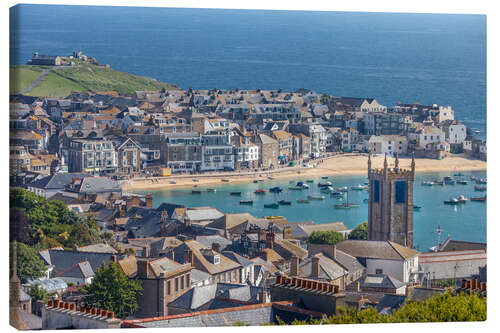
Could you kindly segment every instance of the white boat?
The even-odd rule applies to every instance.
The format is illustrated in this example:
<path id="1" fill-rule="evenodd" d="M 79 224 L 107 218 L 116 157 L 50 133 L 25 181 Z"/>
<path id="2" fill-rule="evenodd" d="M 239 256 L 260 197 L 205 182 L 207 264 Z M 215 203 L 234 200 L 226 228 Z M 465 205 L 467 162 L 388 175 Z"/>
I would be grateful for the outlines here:
<path id="1" fill-rule="evenodd" d="M 363 185 L 359 184 L 355 186 L 352 186 L 351 189 L 353 190 L 364 190 L 365 188 Z"/>

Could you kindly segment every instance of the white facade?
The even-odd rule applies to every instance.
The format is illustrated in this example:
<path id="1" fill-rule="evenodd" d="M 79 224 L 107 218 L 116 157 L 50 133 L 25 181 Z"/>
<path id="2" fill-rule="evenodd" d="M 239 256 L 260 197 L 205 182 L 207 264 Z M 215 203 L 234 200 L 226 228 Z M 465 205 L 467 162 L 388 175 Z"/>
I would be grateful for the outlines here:
<path id="1" fill-rule="evenodd" d="M 201 170 L 206 171 L 210 170 L 211 171 L 229 169 L 234 170 L 235 166 L 235 156 L 233 153 L 233 146 L 229 145 L 219 145 L 215 146 L 202 146 L 202 159 Z"/>
<path id="2" fill-rule="evenodd" d="M 462 124 L 451 124 L 447 129 L 447 133 L 445 133 L 449 143 L 452 144 L 460 144 L 464 142 L 466 138 L 467 134 L 466 133 L 466 126 Z"/>
<path id="3" fill-rule="evenodd" d="M 374 259 L 366 258 L 366 274 L 386 274 L 391 276 L 397 279 L 402 282 L 407 283 L 411 281 L 411 277 L 412 273 L 416 273 L 418 270 L 418 256 L 414 256 L 413 258 L 397 260 L 379 259 Z"/>
<path id="4" fill-rule="evenodd" d="M 237 161 L 242 163 L 245 162 L 254 162 L 252 161 L 258 162 L 259 158 L 259 147 L 256 145 L 245 145 L 247 146 L 238 147 L 237 150 L 237 158 L 236 156 Z"/>
<path id="5" fill-rule="evenodd" d="M 389 135 L 383 135 L 381 136 L 371 136 L 369 140 L 369 149 L 370 153 L 375 154 L 387 154 L 392 156 L 396 153 L 400 155 L 407 155 L 408 142 L 407 138 L 403 136 Z"/>
<path id="6" fill-rule="evenodd" d="M 441 144 L 445 142 L 445 133 L 440 129 L 436 127 L 430 126 L 425 126 L 420 130 L 415 133 L 409 133 L 408 136 L 411 140 L 417 140 L 419 148 L 426 149 L 429 144 Z"/>
<path id="7" fill-rule="evenodd" d="M 367 100 L 364 100 L 360 107 L 360 111 L 365 112 L 385 112 L 387 111 L 387 107 L 378 103 L 374 98 L 370 104 Z"/>
<path id="8" fill-rule="evenodd" d="M 449 120 L 454 120 L 454 110 L 450 107 L 452 106 L 442 107 L 444 106 L 439 106 L 439 109 L 435 117 L 438 124 L 444 121 Z"/>

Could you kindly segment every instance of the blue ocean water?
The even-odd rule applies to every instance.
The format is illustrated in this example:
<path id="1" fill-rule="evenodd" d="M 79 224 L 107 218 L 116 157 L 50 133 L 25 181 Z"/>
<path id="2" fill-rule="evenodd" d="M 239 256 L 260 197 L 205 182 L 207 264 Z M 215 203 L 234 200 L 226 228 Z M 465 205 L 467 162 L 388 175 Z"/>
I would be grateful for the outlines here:
<path id="1" fill-rule="evenodd" d="M 347 210 L 334 208 L 334 204 L 345 202 L 339 199 L 331 198 L 327 195 L 320 193 L 317 183 L 323 180 L 318 177 L 314 178 L 294 178 L 293 185 L 300 180 L 313 179 L 315 183 L 309 184 L 311 189 L 299 191 L 288 190 L 290 180 L 267 180 L 263 183 L 222 184 L 215 186 L 200 186 L 195 189 L 200 190 L 203 194 L 191 194 L 193 188 L 147 191 L 134 191 L 140 194 L 153 193 L 153 206 L 157 207 L 164 202 L 182 204 L 188 207 L 207 206 L 214 207 L 225 213 L 236 213 L 247 212 L 257 217 L 276 215 L 284 216 L 291 222 L 299 222 L 312 221 L 319 223 L 342 221 L 349 228 L 353 228 L 362 222 L 368 220 L 368 204 L 363 202 L 368 196 L 368 191 L 356 191 L 350 190 L 348 199 L 349 203 L 358 203 L 360 207 Z M 486 202 L 468 202 L 462 205 L 455 206 L 445 205 L 443 201 L 463 195 L 467 198 L 484 196 L 484 193 L 474 191 L 475 183 L 471 182 L 466 185 L 435 186 L 431 187 L 421 185 L 423 181 L 431 181 L 441 179 L 445 176 L 453 176 L 452 173 L 421 173 L 416 176 L 414 191 L 414 204 L 423 207 L 420 211 L 414 211 L 414 239 L 415 247 L 422 251 L 426 251 L 430 246 L 435 246 L 438 240 L 436 230 L 439 224 L 442 231 L 441 236 L 441 242 L 449 236 L 454 239 L 471 241 L 486 242 Z M 342 177 L 330 177 L 334 187 L 355 186 L 366 182 L 366 176 L 346 176 Z M 325 201 L 311 201 L 307 204 L 295 202 L 297 198 L 305 198 L 309 195 L 326 195 Z M 257 189 L 263 189 L 267 190 L 274 186 L 281 186 L 284 190 L 281 194 L 277 195 L 268 192 L 264 195 L 257 195 L 253 192 Z M 264 204 L 276 202 L 283 199 L 292 202 L 291 206 L 281 206 L 277 209 L 264 208 Z M 470 174 L 484 179 L 485 172 L 464 172 L 464 179 L 469 179 Z M 239 200 L 253 200 L 253 206 L 239 204 Z M 230 192 L 242 191 L 241 197 L 231 196 Z M 206 192 L 206 188 L 216 188 L 216 193 Z"/>
<path id="2" fill-rule="evenodd" d="M 252 88 L 293 90 L 307 88 L 336 96 L 354 96 L 373 97 L 391 107 L 395 102 L 450 105 L 456 110 L 456 117 L 472 128 L 480 129 L 484 138 L 486 134 L 486 15 L 454 15 L 375 13 L 321 12 L 194 9 L 28 5 L 19 5 L 11 9 L 11 64 L 24 64 L 34 53 L 68 55 L 75 50 L 81 50 L 116 69 L 150 77 L 176 84 L 183 88 Z"/>

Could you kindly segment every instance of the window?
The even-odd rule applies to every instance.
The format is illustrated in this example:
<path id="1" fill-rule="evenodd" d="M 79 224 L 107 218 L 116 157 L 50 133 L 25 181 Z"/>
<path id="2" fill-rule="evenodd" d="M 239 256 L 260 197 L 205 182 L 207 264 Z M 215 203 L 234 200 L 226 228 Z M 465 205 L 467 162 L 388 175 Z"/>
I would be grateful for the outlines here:
<path id="1" fill-rule="evenodd" d="M 184 276 L 181 276 L 180 279 L 181 283 L 180 281 L 181 289 L 181 290 L 184 289 Z"/>
<path id="2" fill-rule="evenodd" d="M 189 288 L 190 286 L 190 274 L 187 274 L 186 277 L 186 287 Z"/>
<path id="3" fill-rule="evenodd" d="M 167 281 L 167 295 L 171 295 L 171 281 Z"/>
<path id="4" fill-rule="evenodd" d="M 395 184 L 396 195 L 395 196 L 395 203 L 404 203 L 407 201 L 405 200 L 406 194 L 406 182 L 404 181 L 396 181 Z"/>
<path id="5" fill-rule="evenodd" d="M 373 202 L 377 203 L 379 202 L 380 188 L 379 190 L 380 184 L 379 180 L 374 180 L 373 183 Z"/>
<path id="6" fill-rule="evenodd" d="M 378 268 L 375 270 L 375 274 L 383 274 L 383 270 Z"/>
<path id="7" fill-rule="evenodd" d="M 179 282 L 178 278 L 175 278 L 175 292 L 178 292 L 179 288 Z"/>

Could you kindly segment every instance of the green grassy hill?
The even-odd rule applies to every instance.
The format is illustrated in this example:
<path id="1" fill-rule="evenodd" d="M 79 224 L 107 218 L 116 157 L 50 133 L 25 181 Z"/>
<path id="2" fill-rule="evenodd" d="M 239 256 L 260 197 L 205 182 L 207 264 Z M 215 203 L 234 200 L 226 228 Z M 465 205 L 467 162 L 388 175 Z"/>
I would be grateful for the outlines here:
<path id="1" fill-rule="evenodd" d="M 34 66 L 10 66 L 10 93 L 13 94 L 19 93 L 28 88 L 30 83 L 37 79 L 42 73 L 43 69 L 50 70 L 47 74 L 40 82 L 25 93 L 26 95 L 44 97 L 64 97 L 73 92 L 96 91 L 115 91 L 121 94 L 132 94 L 136 91 L 141 90 L 145 90 L 158 91 L 163 89 L 170 90 L 179 89 L 175 85 L 164 83 L 156 80 L 122 72 L 107 68 L 86 63 L 79 63 L 72 67 L 56 67 Z"/>

